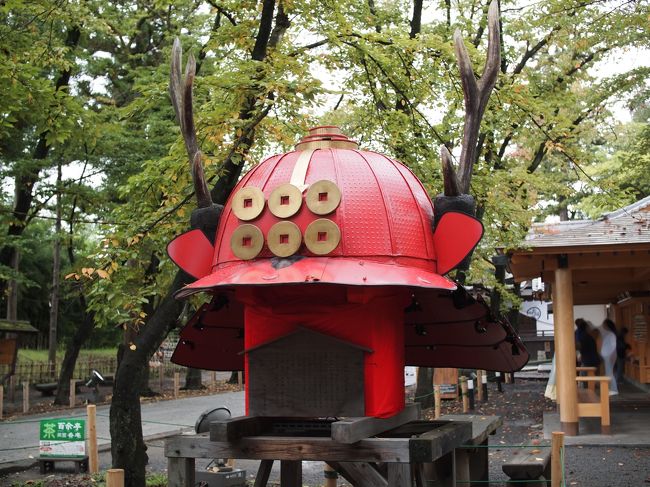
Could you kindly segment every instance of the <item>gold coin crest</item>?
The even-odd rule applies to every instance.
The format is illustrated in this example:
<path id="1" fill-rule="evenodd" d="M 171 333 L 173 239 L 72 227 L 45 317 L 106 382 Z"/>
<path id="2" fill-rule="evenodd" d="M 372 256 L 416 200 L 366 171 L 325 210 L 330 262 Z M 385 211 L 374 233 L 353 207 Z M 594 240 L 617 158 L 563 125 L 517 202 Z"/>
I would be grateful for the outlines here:
<path id="1" fill-rule="evenodd" d="M 265 203 L 264 193 L 259 188 L 250 186 L 239 189 L 233 197 L 231 207 L 235 215 L 239 220 L 246 221 L 250 221 L 258 217 L 264 209 Z"/>
<path id="2" fill-rule="evenodd" d="M 273 215 L 279 218 L 288 218 L 296 214 L 302 205 L 302 193 L 299 188 L 289 183 L 285 183 L 274 189 L 268 199 L 268 206 Z"/>
<path id="3" fill-rule="evenodd" d="M 267 245 L 274 255 L 281 257 L 288 257 L 296 253 L 302 244 L 302 235 L 298 226 L 292 222 L 288 221 L 282 221 L 273 225 L 270 229 L 267 236 Z"/>
<path id="4" fill-rule="evenodd" d="M 341 236 L 341 231 L 337 224 L 331 220 L 327 219 L 317 219 L 308 225 L 304 238 L 305 244 L 309 251 L 317 255 L 325 255 L 331 253 L 337 247 L 340 242 Z"/>
<path id="5" fill-rule="evenodd" d="M 258 256 L 263 247 L 264 241 L 264 237 L 261 230 L 257 226 L 250 224 L 243 224 L 236 228 L 232 234 L 231 239 L 231 249 L 235 256 L 243 260 L 251 260 Z"/>
<path id="6" fill-rule="evenodd" d="M 326 215 L 333 212 L 339 206 L 341 199 L 341 192 L 337 185 L 333 182 L 328 180 L 320 180 L 310 185 L 305 197 L 306 203 L 311 212 L 317 215 Z"/>

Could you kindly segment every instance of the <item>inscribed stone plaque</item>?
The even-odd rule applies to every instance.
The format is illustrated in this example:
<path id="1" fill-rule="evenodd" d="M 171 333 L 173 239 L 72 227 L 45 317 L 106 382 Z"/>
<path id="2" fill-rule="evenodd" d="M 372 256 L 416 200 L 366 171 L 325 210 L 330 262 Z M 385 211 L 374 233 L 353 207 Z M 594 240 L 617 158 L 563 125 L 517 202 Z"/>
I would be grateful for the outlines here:
<path id="1" fill-rule="evenodd" d="M 369 350 L 304 328 L 293 333 L 254 348 L 248 351 L 249 379 L 249 414 L 260 416 L 319 417 L 348 416 L 365 416 L 364 387 L 364 355 Z"/>

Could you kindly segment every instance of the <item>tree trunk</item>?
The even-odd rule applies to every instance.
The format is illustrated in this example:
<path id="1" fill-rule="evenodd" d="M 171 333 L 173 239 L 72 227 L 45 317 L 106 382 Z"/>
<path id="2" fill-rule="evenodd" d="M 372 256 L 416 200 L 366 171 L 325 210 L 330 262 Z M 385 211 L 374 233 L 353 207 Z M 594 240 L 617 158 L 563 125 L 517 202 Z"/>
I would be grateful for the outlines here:
<path id="1" fill-rule="evenodd" d="M 94 313 L 90 312 L 85 312 L 83 322 L 76 330 L 68 345 L 67 345 L 58 380 L 56 396 L 54 400 L 54 404 L 59 405 L 66 405 L 69 401 L 69 392 L 70 380 L 72 379 L 77 359 L 81 348 L 90 336 L 95 326 Z M 86 301 L 84 296 L 80 294 L 79 299 L 82 309 L 87 309 Z"/>
<path id="2" fill-rule="evenodd" d="M 110 422 L 112 467 L 125 470 L 125 486 L 130 487 L 145 487 L 145 466 L 148 459 L 142 433 L 140 401 L 140 388 L 132 385 L 143 383 L 149 359 L 158 348 L 171 329 L 176 326 L 178 317 L 182 310 L 183 304 L 174 298 L 173 294 L 190 281 L 189 276 L 179 271 L 176 275 L 169 291 L 134 341 L 135 349 L 123 347 L 122 356 L 116 373 L 112 400 L 110 410 Z"/>
<path id="3" fill-rule="evenodd" d="M 62 216 L 61 197 L 62 168 L 60 160 L 57 166 L 56 199 L 56 214 L 54 244 L 52 272 L 52 284 L 50 296 L 49 331 L 48 364 L 50 377 L 56 377 L 56 371 L 57 331 L 58 325 L 58 319 L 60 280 L 60 276 L 61 264 L 60 260 L 61 252 L 61 242 L 60 238 L 61 232 L 61 220 Z"/>
<path id="4" fill-rule="evenodd" d="M 202 372 L 200 369 L 188 368 L 186 374 L 185 381 L 185 385 L 183 389 L 188 390 L 200 390 L 204 388 L 202 384 Z"/>

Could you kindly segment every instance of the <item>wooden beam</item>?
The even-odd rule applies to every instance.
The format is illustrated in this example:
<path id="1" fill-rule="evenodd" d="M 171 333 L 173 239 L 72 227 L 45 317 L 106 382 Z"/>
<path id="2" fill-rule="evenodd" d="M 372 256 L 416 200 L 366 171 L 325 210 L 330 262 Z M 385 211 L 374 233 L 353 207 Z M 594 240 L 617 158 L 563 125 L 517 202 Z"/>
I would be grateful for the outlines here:
<path id="1" fill-rule="evenodd" d="M 350 444 L 392 429 L 420 418 L 420 403 L 413 403 L 407 405 L 401 412 L 391 417 L 387 418 L 364 417 L 358 418 L 346 418 L 331 424 L 331 436 L 333 440 L 342 443 Z"/>
<path id="2" fill-rule="evenodd" d="M 223 442 L 236 441 L 245 436 L 256 436 L 262 433 L 265 423 L 262 418 L 255 416 L 242 416 L 220 421 L 214 421 L 210 423 L 210 441 Z"/>
<path id="3" fill-rule="evenodd" d="M 207 436 L 195 435 L 184 435 L 171 438 L 165 443 L 165 456 L 172 458 L 182 457 L 205 458 L 224 458 L 294 460 L 298 459 L 310 461 L 397 462 L 409 460 L 409 438 L 374 438 L 366 439 L 352 445 L 338 443 L 328 438 L 316 437 L 300 438 L 298 442 L 296 437 L 245 437 L 235 443 L 211 441 Z"/>
<path id="4" fill-rule="evenodd" d="M 282 460 L 281 463 L 281 481 L 280 483 L 282 487 L 302 487 L 302 461 L 294 461 Z"/>
<path id="5" fill-rule="evenodd" d="M 411 462 L 432 462 L 453 450 L 459 446 L 472 440 L 472 423 L 469 421 L 461 422 L 449 422 L 445 425 L 410 439 L 409 444 Z"/>
<path id="6" fill-rule="evenodd" d="M 409 463 L 390 463 L 387 465 L 388 471 L 388 485 L 391 487 L 412 487 L 411 466 Z"/>

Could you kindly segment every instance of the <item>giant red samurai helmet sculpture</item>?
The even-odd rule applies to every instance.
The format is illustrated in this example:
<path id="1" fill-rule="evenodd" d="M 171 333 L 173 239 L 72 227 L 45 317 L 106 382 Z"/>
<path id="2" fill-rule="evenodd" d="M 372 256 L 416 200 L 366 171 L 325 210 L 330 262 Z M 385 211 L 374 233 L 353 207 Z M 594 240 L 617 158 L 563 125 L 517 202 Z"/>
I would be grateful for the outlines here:
<path id="1" fill-rule="evenodd" d="M 460 367 L 505 371 L 519 370 L 529 356 L 510 325 L 495 318 L 487 305 L 445 276 L 468 257 L 481 238 L 484 228 L 471 214 L 471 200 L 452 171 L 453 184 L 445 184 L 447 194 L 435 208 L 421 183 L 406 166 L 381 154 L 362 150 L 335 126 L 313 128 L 291 152 L 270 157 L 253 168 L 238 183 L 224 207 L 214 235 L 197 228 L 178 237 L 169 244 L 168 253 L 177 265 L 197 280 L 178 292 L 179 299 L 199 292 L 212 294 L 212 300 L 198 310 L 181 332 L 172 360 L 185 366 L 215 370 L 245 370 L 249 414 L 307 416 L 365 415 L 383 417 L 394 415 L 404 407 L 403 366 Z M 172 73 L 172 92 L 182 84 L 176 58 L 176 84 Z M 200 153 L 188 146 L 191 160 L 200 163 Z M 182 127 L 184 114 L 182 105 L 177 111 Z M 499 33 L 492 22 L 491 39 Z M 277 379 L 288 373 L 291 381 Z M 484 86 L 475 95 L 484 97 Z"/>

